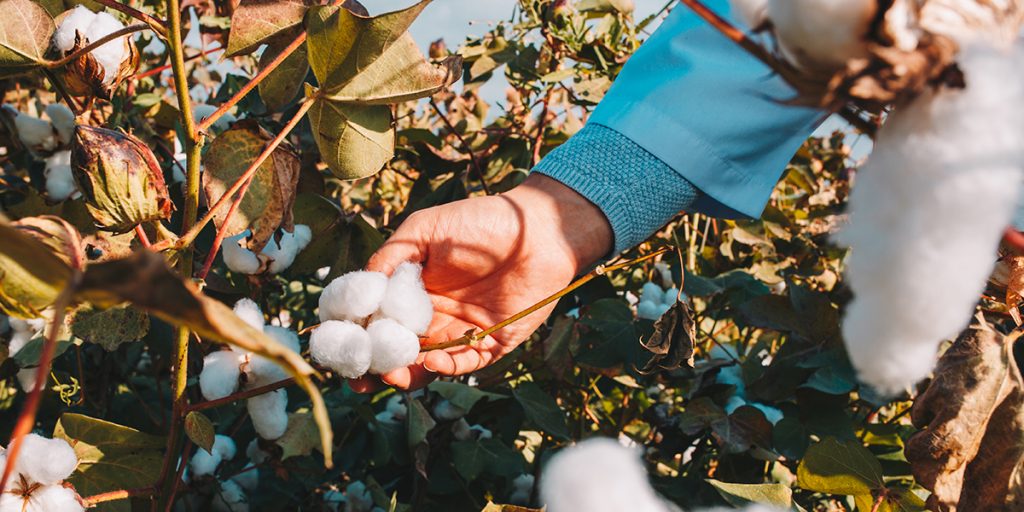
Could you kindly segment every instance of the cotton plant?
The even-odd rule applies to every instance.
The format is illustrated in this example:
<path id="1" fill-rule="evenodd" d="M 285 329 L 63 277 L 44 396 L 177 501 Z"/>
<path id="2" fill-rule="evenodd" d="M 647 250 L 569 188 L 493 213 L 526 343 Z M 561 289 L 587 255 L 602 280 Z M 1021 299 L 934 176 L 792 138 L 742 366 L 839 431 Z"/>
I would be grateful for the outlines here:
<path id="1" fill-rule="evenodd" d="M 230 395 L 240 388 L 253 389 L 286 379 L 288 375 L 284 369 L 273 360 L 232 347 L 212 352 L 205 357 L 199 380 L 201 393 L 208 400 L 216 400 Z M 288 423 L 286 390 L 278 389 L 248 398 L 246 405 L 255 430 L 263 439 L 274 440 L 284 434 Z M 233 308 L 236 315 L 296 353 L 300 352 L 300 345 L 297 333 L 281 326 L 265 325 L 263 313 L 252 299 L 240 299 Z"/>
<path id="2" fill-rule="evenodd" d="M 65 72 L 66 87 L 72 94 L 80 96 L 97 93 L 108 97 L 121 80 L 133 73 L 138 61 L 137 51 L 129 36 L 112 39 L 69 63 Z M 103 11 L 94 12 L 83 5 L 79 5 L 61 17 L 52 38 L 52 45 L 65 56 L 126 27 L 117 18 Z"/>
<path id="3" fill-rule="evenodd" d="M 637 304 L 637 317 L 642 319 L 657 320 L 661 318 L 680 297 L 678 288 L 673 286 L 666 290 L 654 282 L 645 282 L 641 289 L 639 300 Z"/>
<path id="4" fill-rule="evenodd" d="M 750 406 L 760 410 L 768 421 L 774 425 L 783 419 L 783 412 L 778 408 L 758 402 L 748 400 L 746 393 L 746 388 L 742 373 L 742 367 L 738 364 L 720 368 L 715 378 L 715 383 L 732 386 L 733 390 L 724 407 L 726 413 L 731 414 L 742 406 Z M 735 347 L 731 346 L 715 345 L 710 351 L 709 356 L 714 359 L 737 361 L 738 357 Z"/>
<path id="5" fill-rule="evenodd" d="M 419 335 L 425 334 L 433 315 L 433 306 L 422 282 L 420 266 L 412 263 L 402 263 L 389 278 L 381 272 L 358 271 L 339 276 L 324 288 L 319 300 L 319 316 L 322 322 L 312 333 L 310 339 L 310 353 L 314 361 L 333 370 L 344 378 L 356 378 L 368 373 L 381 374 L 412 364 L 420 352 Z"/>
<path id="6" fill-rule="evenodd" d="M 310 242 L 312 238 L 311 230 L 307 225 L 297 224 L 291 233 L 281 228 L 278 236 L 272 236 L 258 255 L 247 248 L 247 243 L 252 234 L 251 230 L 246 230 L 234 236 L 225 238 L 222 249 L 222 257 L 226 265 L 231 271 L 250 275 L 266 272 L 270 274 L 279 274 L 291 266 L 297 256 Z"/>
<path id="7" fill-rule="evenodd" d="M 8 320 L 10 328 L 10 337 L 8 343 L 8 352 L 9 356 L 14 356 L 24 348 L 30 341 L 43 335 L 47 321 L 44 318 L 26 319 L 11 318 Z M 34 388 L 37 370 L 34 368 L 22 368 L 17 372 L 16 377 L 20 386 L 23 391 L 28 392 Z"/>
<path id="8" fill-rule="evenodd" d="M 6 488 L 0 496 L 0 512 L 80 512 L 86 509 L 73 486 L 64 481 L 74 472 L 79 463 L 77 455 L 72 447 L 64 439 L 50 439 L 31 432 L 22 439 L 20 451 Z M 8 451 L 0 446 L 0 472 L 4 469 L 8 461 Z"/>

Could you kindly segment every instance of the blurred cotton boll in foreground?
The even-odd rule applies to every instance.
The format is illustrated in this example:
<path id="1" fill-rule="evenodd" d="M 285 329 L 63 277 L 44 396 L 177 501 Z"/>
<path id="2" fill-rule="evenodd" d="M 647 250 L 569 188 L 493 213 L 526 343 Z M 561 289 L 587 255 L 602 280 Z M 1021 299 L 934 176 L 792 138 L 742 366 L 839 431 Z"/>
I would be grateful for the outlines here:
<path id="1" fill-rule="evenodd" d="M 847 261 L 848 276 L 854 295 L 843 322 L 843 333 L 852 361 L 861 379 L 881 392 L 895 394 L 927 376 L 936 362 L 938 345 L 966 328 L 995 261 L 997 246 L 1005 227 L 1010 224 L 1024 165 L 1024 124 L 1019 117 L 1024 108 L 1024 50 L 1019 44 L 1009 52 L 990 47 L 976 46 L 965 49 L 958 60 L 967 88 L 930 91 L 893 113 L 879 132 L 873 154 L 859 173 L 850 200 L 851 219 L 838 240 L 853 249 Z"/>
<path id="2" fill-rule="evenodd" d="M 546 504 L 548 512 L 576 512 L 584 510 L 590 512 L 667 512 L 672 509 L 657 495 L 649 483 L 647 472 L 637 452 L 622 446 L 616 441 L 608 438 L 594 438 L 565 449 L 554 456 L 543 469 L 540 487 L 542 502 Z"/>
<path id="3" fill-rule="evenodd" d="M 804 71 L 832 71 L 843 68 L 849 60 L 867 55 L 868 45 L 866 38 L 878 8 L 878 0 L 767 0 L 767 16 L 770 21 L 781 51 L 788 61 Z"/>

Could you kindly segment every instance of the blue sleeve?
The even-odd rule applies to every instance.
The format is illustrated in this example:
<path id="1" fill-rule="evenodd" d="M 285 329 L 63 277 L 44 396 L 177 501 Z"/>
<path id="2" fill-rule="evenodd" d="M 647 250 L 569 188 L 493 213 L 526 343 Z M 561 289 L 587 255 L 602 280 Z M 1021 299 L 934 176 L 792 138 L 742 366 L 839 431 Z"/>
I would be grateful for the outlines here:
<path id="1" fill-rule="evenodd" d="M 759 217 L 788 161 L 825 115 L 821 111 L 782 104 L 796 93 L 762 63 L 707 24 L 686 7 L 680 5 L 630 59 L 582 131 L 539 163 L 535 171 L 549 175 L 578 191 L 603 210 L 614 230 L 616 252 L 637 244 L 681 210 L 695 211 L 721 217 Z M 614 141 L 617 169 L 608 169 L 609 152 L 593 151 L 593 143 L 574 143 L 576 138 L 592 138 L 597 126 L 607 130 L 602 137 Z M 705 4 L 730 19 L 728 0 L 710 0 Z M 628 188 L 630 193 L 616 192 L 615 188 Z M 608 171 L 612 177 L 599 176 Z M 687 188 L 691 193 L 677 192 Z"/>

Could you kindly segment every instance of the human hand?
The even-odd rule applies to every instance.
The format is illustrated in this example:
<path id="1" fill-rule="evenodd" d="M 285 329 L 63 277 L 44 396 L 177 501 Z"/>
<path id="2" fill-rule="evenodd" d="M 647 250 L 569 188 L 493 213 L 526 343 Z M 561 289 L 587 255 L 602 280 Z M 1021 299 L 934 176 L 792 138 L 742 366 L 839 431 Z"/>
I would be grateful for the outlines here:
<path id="1" fill-rule="evenodd" d="M 503 195 L 471 198 L 413 213 L 369 261 L 367 269 L 391 274 L 396 266 L 405 261 L 423 263 L 423 282 L 436 310 L 424 346 L 459 338 L 471 330 L 483 330 L 527 308 L 562 289 L 580 272 L 608 253 L 612 246 L 612 231 L 603 213 L 578 193 L 557 181 L 535 173 L 518 187 Z M 541 324 L 556 306 L 552 304 L 468 346 L 422 352 L 415 364 L 380 376 L 380 381 L 404 389 L 423 387 L 437 375 L 454 376 L 473 372 L 509 353 Z M 376 377 L 350 380 L 353 389 L 364 392 L 377 387 Z"/>

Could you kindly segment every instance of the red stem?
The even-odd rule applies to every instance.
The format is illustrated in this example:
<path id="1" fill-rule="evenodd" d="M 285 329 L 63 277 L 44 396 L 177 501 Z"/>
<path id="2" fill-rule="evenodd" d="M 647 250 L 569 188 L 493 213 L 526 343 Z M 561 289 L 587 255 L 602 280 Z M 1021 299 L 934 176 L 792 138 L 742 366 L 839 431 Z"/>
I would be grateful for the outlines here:
<path id="1" fill-rule="evenodd" d="M 166 64 L 135 75 L 133 79 L 140 80 L 155 75 L 172 68 L 172 64 Z M 184 61 L 187 62 L 224 50 L 220 47 L 205 50 L 197 54 L 185 58 Z"/>
<path id="2" fill-rule="evenodd" d="M 287 379 L 244 391 L 235 393 L 219 399 L 196 403 L 188 406 L 184 412 L 186 414 L 190 412 L 213 408 L 232 403 L 236 401 L 256 396 L 289 386 L 295 383 L 295 378 L 289 378 Z"/>
<path id="3" fill-rule="evenodd" d="M 183 474 L 190 460 L 191 451 L 192 447 L 192 443 L 190 439 L 186 438 L 180 463 L 175 474 L 175 479 L 170 491 L 170 495 L 166 507 L 165 512 L 171 512 L 174 503 L 174 499 L 178 488 L 178 484 L 182 482 Z"/>
<path id="4" fill-rule="evenodd" d="M 166 22 L 127 5 L 123 4 L 116 0 L 95 0 L 97 3 L 121 12 L 131 17 L 144 22 L 151 26 L 163 28 L 163 34 L 166 34 Z"/>
<path id="5" fill-rule="evenodd" d="M 139 241 L 144 248 L 150 249 L 152 246 L 144 229 L 142 225 L 140 224 L 135 226 L 135 232 Z"/>

